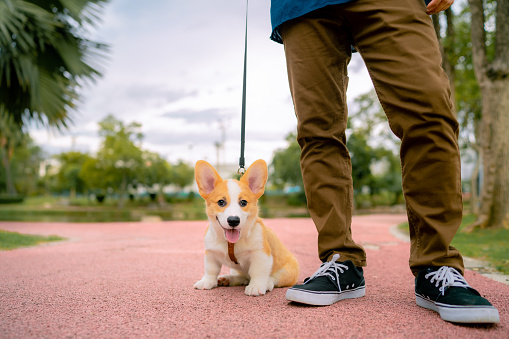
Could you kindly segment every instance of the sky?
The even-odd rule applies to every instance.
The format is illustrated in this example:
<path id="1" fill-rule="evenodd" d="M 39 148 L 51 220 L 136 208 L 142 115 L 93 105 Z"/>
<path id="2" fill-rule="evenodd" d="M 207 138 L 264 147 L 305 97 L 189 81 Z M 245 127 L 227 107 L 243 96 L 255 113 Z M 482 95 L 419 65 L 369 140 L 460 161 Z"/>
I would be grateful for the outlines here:
<path id="1" fill-rule="evenodd" d="M 237 164 L 240 156 L 240 137 L 246 1 L 232 0 L 153 0 L 149 1 L 113 0 L 104 7 L 102 21 L 91 34 L 94 40 L 109 44 L 111 49 L 108 59 L 102 69 L 103 76 L 97 82 L 86 86 L 77 111 L 72 113 L 73 123 L 67 131 L 59 132 L 33 128 L 29 131 L 32 137 L 49 155 L 74 150 L 93 154 L 99 149 L 98 122 L 111 114 L 126 124 L 140 122 L 144 136 L 143 149 L 158 153 L 171 163 L 182 160 L 192 164 L 201 159 L 214 163 Z M 288 84 L 283 46 L 270 40 L 270 0 L 249 1 L 245 159 L 247 166 L 257 159 L 271 161 L 275 150 L 287 147 L 286 136 L 296 130 L 296 120 Z M 355 53 L 349 66 L 349 86 L 347 94 L 349 102 L 373 88 L 362 59 Z M 224 146 L 218 154 L 215 144 L 224 141 Z"/>

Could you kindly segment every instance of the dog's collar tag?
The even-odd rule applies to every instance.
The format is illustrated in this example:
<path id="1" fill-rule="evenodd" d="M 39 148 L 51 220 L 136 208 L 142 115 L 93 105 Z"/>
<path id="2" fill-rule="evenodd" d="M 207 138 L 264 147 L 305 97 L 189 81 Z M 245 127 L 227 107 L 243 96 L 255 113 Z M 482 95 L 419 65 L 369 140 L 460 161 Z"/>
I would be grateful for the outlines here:
<path id="1" fill-rule="evenodd" d="M 232 243 L 228 242 L 228 254 L 231 261 L 238 265 L 239 264 L 235 256 L 234 251 L 234 243 Z"/>

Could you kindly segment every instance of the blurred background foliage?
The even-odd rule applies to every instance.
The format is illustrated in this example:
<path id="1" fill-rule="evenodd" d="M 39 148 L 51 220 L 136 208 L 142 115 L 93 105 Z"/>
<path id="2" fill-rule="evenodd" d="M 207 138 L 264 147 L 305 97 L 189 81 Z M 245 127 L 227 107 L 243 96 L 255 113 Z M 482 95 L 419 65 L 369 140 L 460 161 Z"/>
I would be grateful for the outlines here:
<path id="1" fill-rule="evenodd" d="M 35 0 L 1 0 L 0 5 L 0 107 L 2 130 L 7 126 L 11 129 L 23 127 L 32 122 L 45 126 L 59 128 L 66 127 L 72 118 L 72 110 L 79 101 L 79 88 L 100 76 L 100 66 L 105 60 L 108 47 L 104 44 L 87 39 L 87 27 L 98 22 L 104 0 L 57 0 L 53 1 Z"/>
<path id="2" fill-rule="evenodd" d="M 109 48 L 106 44 L 90 40 L 88 30 L 99 22 L 106 0 L 68 0 L 44 1 L 0 0 L 0 160 L 0 202 L 26 202 L 18 205 L 0 205 L 0 220 L 21 217 L 19 210 L 55 211 L 60 210 L 82 212 L 98 208 L 114 212 L 110 218 L 126 218 L 118 214 L 126 212 L 131 219 L 136 207 L 154 210 L 136 213 L 159 213 L 163 219 L 188 218 L 204 218 L 201 200 L 196 198 L 192 165 L 178 159 L 171 159 L 143 147 L 143 126 L 136 122 L 124 122 L 111 115 L 99 122 L 100 147 L 94 155 L 73 151 L 52 155 L 45 154 L 32 140 L 27 132 L 27 126 L 37 125 L 65 133 L 80 101 L 80 88 L 101 77 L 101 70 L 108 61 Z M 433 18 L 444 57 L 444 68 L 451 79 L 457 115 L 461 125 L 460 142 L 464 166 L 472 169 L 463 184 L 467 209 L 475 214 L 484 200 L 480 199 L 483 178 L 481 169 L 482 145 L 479 131 L 483 117 L 483 100 L 475 65 L 475 46 L 472 42 L 474 16 L 469 3 L 461 2 L 454 13 L 450 10 Z M 356 97 L 351 105 L 347 131 L 347 144 L 352 159 L 356 209 L 358 213 L 378 210 L 404 212 L 404 200 L 401 187 L 401 170 L 399 158 L 399 140 L 391 133 L 384 113 L 373 91 Z M 263 216 L 308 216 L 299 163 L 300 149 L 293 131 L 286 138 L 287 146 L 274 152 L 272 159 L 268 159 L 270 172 L 266 194 L 261 202 Z M 487 61 L 496 60 L 498 46 L 508 43 L 496 35 L 498 16 L 496 1 L 486 1 L 483 14 L 487 23 L 484 34 Z M 234 170 L 223 169 L 224 175 L 234 175 Z"/>

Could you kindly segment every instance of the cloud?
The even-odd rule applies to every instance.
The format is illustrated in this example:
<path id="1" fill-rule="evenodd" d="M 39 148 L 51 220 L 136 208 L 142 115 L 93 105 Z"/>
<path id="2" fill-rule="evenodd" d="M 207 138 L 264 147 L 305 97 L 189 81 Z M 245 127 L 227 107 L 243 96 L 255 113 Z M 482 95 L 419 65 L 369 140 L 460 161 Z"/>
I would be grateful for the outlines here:
<path id="1" fill-rule="evenodd" d="M 199 110 L 183 109 L 163 114 L 162 117 L 182 120 L 186 123 L 193 124 L 209 124 L 227 120 L 232 117 L 234 113 L 232 109 L 228 108 L 224 109 L 214 108 Z"/>
<path id="2" fill-rule="evenodd" d="M 348 72 L 351 73 L 360 73 L 364 71 L 366 67 L 364 61 L 363 62 L 362 58 L 358 57 L 358 53 L 354 53 L 351 60 L 350 64 L 348 66 Z"/>
<path id="3" fill-rule="evenodd" d="M 233 0 L 205 1 L 175 1 L 155 0 L 148 2 L 125 0 L 110 2 L 106 7 L 102 23 L 94 32 L 95 39 L 111 45 L 111 55 L 103 77 L 84 90 L 82 103 L 74 117 L 74 123 L 67 135 L 49 136 L 42 131 L 32 130 L 37 143 L 53 152 L 69 150 L 73 146 L 72 135 L 75 139 L 74 147 L 86 148 L 93 153 L 98 147 L 97 123 L 109 114 L 126 123 L 141 122 L 144 135 L 144 148 L 164 154 L 173 159 L 182 158 L 190 161 L 216 157 L 215 143 L 225 138 L 224 157 L 227 162 L 238 161 L 244 44 L 245 2 Z M 273 150 L 284 146 L 286 134 L 295 130 L 296 121 L 289 90 L 283 46 L 270 41 L 270 1 L 249 2 L 246 157 L 270 159 Z M 368 90 L 371 83 L 359 54 L 355 53 L 350 64 L 349 101 Z"/>
<path id="4" fill-rule="evenodd" d="M 188 91 L 180 89 L 170 89 L 164 88 L 167 86 L 159 85 L 144 85 L 136 84 L 126 88 L 124 92 L 126 96 L 130 98 L 131 100 L 139 102 L 141 104 L 148 102 L 155 101 L 165 103 L 173 103 L 187 97 L 191 97 L 196 96 L 198 92 L 196 90 Z"/>
<path id="5" fill-rule="evenodd" d="M 220 136 L 217 130 L 212 130 L 208 133 L 202 133 L 198 130 L 183 130 L 173 129 L 168 131 L 158 130 L 151 130 L 144 132 L 144 139 L 147 143 L 164 146 L 171 145 L 175 146 L 205 144 L 213 144 L 219 140 Z"/>

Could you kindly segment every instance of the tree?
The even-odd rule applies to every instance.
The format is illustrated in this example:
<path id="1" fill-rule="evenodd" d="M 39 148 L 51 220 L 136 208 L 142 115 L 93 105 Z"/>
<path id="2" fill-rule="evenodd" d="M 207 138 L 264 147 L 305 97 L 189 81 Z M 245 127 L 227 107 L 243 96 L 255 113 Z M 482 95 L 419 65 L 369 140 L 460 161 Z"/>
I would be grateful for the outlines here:
<path id="1" fill-rule="evenodd" d="M 456 58 L 455 71 L 456 107 L 458 120 L 460 124 L 459 144 L 460 148 L 463 152 L 462 159 L 468 159 L 473 152 L 474 167 L 470 180 L 470 212 L 474 214 L 478 214 L 478 184 L 480 164 L 480 160 L 479 129 L 481 117 L 481 109 L 482 105 L 481 100 L 480 89 L 475 76 L 472 57 L 471 30 L 470 14 L 468 4 L 465 4 L 460 10 L 459 14 L 454 17 L 455 39 L 453 47 L 449 49 L 449 53 L 454 53 Z"/>
<path id="2" fill-rule="evenodd" d="M 143 165 L 142 160 L 141 142 L 143 138 L 141 131 L 141 124 L 134 122 L 127 125 L 110 115 L 98 123 L 100 127 L 99 136 L 103 138 L 101 146 L 97 154 L 97 159 L 108 174 L 113 187 L 119 194 L 119 200 L 118 204 L 119 208 L 123 207 L 124 200 L 128 184 L 132 184 Z"/>
<path id="3" fill-rule="evenodd" d="M 100 75 L 98 67 L 91 62 L 100 59 L 107 46 L 94 42 L 86 38 L 87 27 L 97 22 L 102 6 L 108 0 L 57 0 L 51 1 L 29 0 L 0 0 L 0 117 L 10 117 L 15 124 L 21 128 L 32 120 L 44 126 L 66 127 L 71 119 L 68 111 L 75 107 L 79 98 L 79 88 L 89 80 L 93 80 Z"/>
<path id="4" fill-rule="evenodd" d="M 174 184 L 182 190 L 193 182 L 194 178 L 194 168 L 183 161 L 179 160 L 177 164 L 171 166 L 171 183 Z"/>
<path id="5" fill-rule="evenodd" d="M 77 192 L 84 192 L 86 186 L 84 181 L 80 174 L 81 171 L 84 164 L 91 159 L 90 155 L 79 152 L 72 151 L 70 152 L 62 153 L 54 157 L 60 162 L 60 168 L 56 177 L 59 190 L 68 190 L 70 193 L 70 198 L 74 200 Z"/>
<path id="6" fill-rule="evenodd" d="M 368 187 L 372 195 L 384 190 L 393 194 L 394 198 L 391 203 L 396 204 L 402 194 L 401 179 L 401 167 L 397 153 L 400 143 L 396 136 L 389 129 L 387 118 L 378 100 L 375 92 L 371 91 L 354 99 L 356 111 L 349 118 L 347 130 L 347 145 L 351 158 L 354 189 L 356 193 L 360 193 L 364 187 Z M 304 193 L 300 164 L 300 157 L 301 151 L 295 133 L 290 133 L 286 138 L 288 147 L 275 151 L 271 166 L 270 180 L 277 188 L 283 188 L 287 185 L 299 186 Z M 373 170 L 376 166 L 379 170 Z"/>
<path id="7" fill-rule="evenodd" d="M 376 150 L 368 145 L 367 135 L 358 131 L 353 133 L 348 137 L 347 146 L 351 157 L 352 167 L 353 188 L 355 193 L 360 193 L 363 187 L 369 187 L 371 192 L 373 189 L 374 178 L 371 172 L 372 163 L 376 160 L 377 154 Z"/>
<path id="8" fill-rule="evenodd" d="M 393 206 L 399 203 L 403 195 L 402 186 L 402 182 L 401 163 L 399 157 L 395 155 L 392 151 L 383 149 L 385 150 L 379 150 L 379 163 L 382 162 L 386 165 L 385 167 L 385 171 L 381 173 L 375 174 L 374 178 L 376 183 L 375 186 L 377 191 L 384 191 L 389 192 L 393 194 L 393 200 L 389 204 Z"/>
<path id="9" fill-rule="evenodd" d="M 171 183 L 172 172 L 172 168 L 165 159 L 161 158 L 159 154 L 147 151 L 144 151 L 142 155 L 143 162 L 144 166 L 142 172 L 139 183 L 144 185 L 150 190 L 155 200 L 155 196 L 156 190 L 161 196 L 164 186 Z"/>
<path id="10" fill-rule="evenodd" d="M 472 230 L 477 227 L 484 228 L 509 228 L 509 136 L 507 132 L 509 127 L 509 0 L 488 1 L 478 0 L 469 0 L 471 17 L 471 35 L 474 70 L 480 89 L 482 100 L 482 115 L 480 123 L 480 151 L 483 162 L 484 178 L 481 195 L 481 207 L 477 220 L 466 230 Z M 490 39 L 490 34 L 494 34 L 494 40 Z M 491 57 L 490 48 L 493 52 Z"/>
<path id="11" fill-rule="evenodd" d="M 83 163 L 82 167 L 78 175 L 84 182 L 86 186 L 94 192 L 98 201 L 102 202 L 105 196 L 106 192 L 108 188 L 114 185 L 115 178 L 107 170 L 99 160 L 93 157 L 91 157 Z"/>
<path id="12" fill-rule="evenodd" d="M 271 175 L 269 176 L 272 183 L 279 188 L 283 188 L 287 185 L 300 187 L 302 193 L 304 192 L 303 181 L 300 166 L 300 156 L 301 152 L 300 147 L 296 139 L 296 135 L 293 133 L 289 133 L 286 138 L 288 148 L 275 150 L 271 165 Z"/>
<path id="13" fill-rule="evenodd" d="M 391 150 L 395 153 L 399 152 L 400 141 L 389 128 L 388 120 L 379 101 L 375 91 L 373 90 L 355 98 L 354 103 L 356 108 L 350 116 L 348 121 L 347 132 L 358 132 L 368 136 L 367 140 L 372 147 L 381 147 L 385 149 Z"/>
<path id="14" fill-rule="evenodd" d="M 12 138 L 6 139 L 1 136 L 8 132 L 14 132 L 18 133 L 19 131 L 15 129 L 11 130 L 1 130 L 0 141 L 2 145 L 0 152 L 4 166 L 0 167 L 0 182 L 5 189 L 8 195 L 14 196 L 18 193 L 25 195 L 34 194 L 37 190 L 37 184 L 39 177 L 39 169 L 43 156 L 41 148 L 35 144 L 28 134 L 20 134 L 16 136 L 16 139 Z"/>
<path id="15" fill-rule="evenodd" d="M 102 139 L 100 147 L 95 158 L 92 158 L 85 162 L 82 169 L 79 174 L 90 188 L 97 191 L 103 196 L 106 190 L 112 189 L 118 193 L 118 208 L 123 207 L 128 186 L 140 181 L 139 179 L 144 165 L 142 156 L 141 143 L 143 136 L 141 132 L 141 124 L 134 122 L 126 125 L 121 121 L 109 115 L 99 123 L 99 135 Z"/>
<path id="16" fill-rule="evenodd" d="M 0 154 L 2 166 L 4 171 L 5 183 L 5 189 L 8 195 L 16 195 L 17 191 L 14 184 L 11 162 L 15 149 L 22 144 L 27 136 L 23 131 L 17 128 L 13 121 L 12 117 L 0 115 Z"/>
<path id="17" fill-rule="evenodd" d="M 390 204 L 397 204 L 402 194 L 400 161 L 397 155 L 400 143 L 398 139 L 391 131 L 385 114 L 374 91 L 371 91 L 357 97 L 354 101 L 357 108 L 350 116 L 347 130 L 350 134 L 347 140 L 347 147 L 351 156 L 353 185 L 354 191 L 358 194 L 367 186 L 371 197 L 383 191 L 390 192 L 394 197 Z"/>

